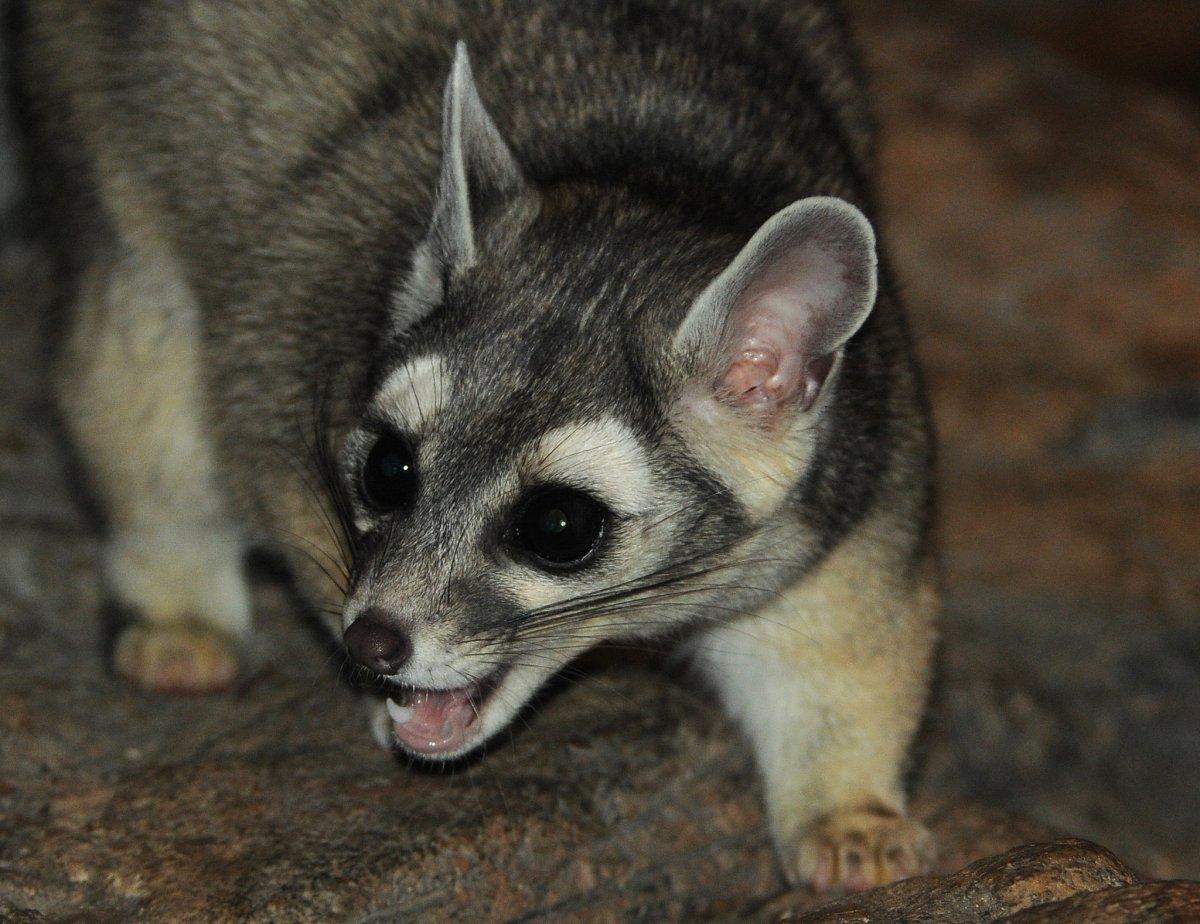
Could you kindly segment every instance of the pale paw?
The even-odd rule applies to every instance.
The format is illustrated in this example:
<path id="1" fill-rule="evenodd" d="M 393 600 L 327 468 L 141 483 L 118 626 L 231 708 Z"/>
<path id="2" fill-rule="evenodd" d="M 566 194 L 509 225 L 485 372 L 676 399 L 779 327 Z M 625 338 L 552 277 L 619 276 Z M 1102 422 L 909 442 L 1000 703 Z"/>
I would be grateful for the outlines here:
<path id="1" fill-rule="evenodd" d="M 193 694 L 216 692 L 227 689 L 235 682 L 238 671 L 238 660 L 234 642 L 229 636 L 207 627 L 192 625 L 159 625 L 142 623 L 125 627 L 118 636 L 113 653 L 113 664 L 118 673 L 141 689 L 162 693 Z"/>
<path id="2" fill-rule="evenodd" d="M 837 810 L 814 822 L 803 835 L 796 855 L 795 880 L 819 892 L 835 891 L 848 892 L 862 891 L 928 872 L 935 858 L 935 846 L 931 835 L 922 825 L 890 810 L 879 808 Z"/>

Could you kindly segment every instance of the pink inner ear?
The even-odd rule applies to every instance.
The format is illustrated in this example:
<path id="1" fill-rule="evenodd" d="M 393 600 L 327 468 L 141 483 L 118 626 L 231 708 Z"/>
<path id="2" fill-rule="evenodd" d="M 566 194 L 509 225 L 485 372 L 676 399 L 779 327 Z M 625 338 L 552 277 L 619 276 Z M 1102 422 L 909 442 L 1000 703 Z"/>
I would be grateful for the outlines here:
<path id="1" fill-rule="evenodd" d="M 764 291 L 760 288 L 757 293 L 743 295 L 743 304 L 736 307 L 738 316 L 734 330 L 730 360 L 721 379 L 721 389 L 736 402 L 766 416 L 793 399 L 804 387 L 803 322 L 798 317 L 793 295 L 777 288 Z"/>
<path id="2" fill-rule="evenodd" d="M 815 400 L 832 363 L 811 354 L 814 341 L 820 342 L 819 329 L 844 289 L 844 269 L 837 259 L 812 242 L 779 252 L 737 299 L 732 311 L 733 326 L 727 363 L 719 389 L 736 403 L 766 418 L 796 399 L 802 410 L 807 410 Z"/>
<path id="3" fill-rule="evenodd" d="M 766 413 L 794 398 L 803 377 L 803 363 L 795 342 L 775 316 L 768 313 L 754 318 L 735 341 L 733 354 L 722 379 L 722 390 L 738 402 Z"/>

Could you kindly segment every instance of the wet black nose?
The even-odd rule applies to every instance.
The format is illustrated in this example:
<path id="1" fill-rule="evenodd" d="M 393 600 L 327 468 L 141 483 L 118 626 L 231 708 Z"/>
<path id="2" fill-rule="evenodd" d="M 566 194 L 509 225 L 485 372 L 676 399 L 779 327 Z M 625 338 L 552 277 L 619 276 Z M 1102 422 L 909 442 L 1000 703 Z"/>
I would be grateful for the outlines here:
<path id="1" fill-rule="evenodd" d="M 385 616 L 373 610 L 368 610 L 355 619 L 344 633 L 344 640 L 351 657 L 359 664 L 383 675 L 395 675 L 410 657 L 412 652 L 411 640 L 403 631 L 391 626 Z"/>

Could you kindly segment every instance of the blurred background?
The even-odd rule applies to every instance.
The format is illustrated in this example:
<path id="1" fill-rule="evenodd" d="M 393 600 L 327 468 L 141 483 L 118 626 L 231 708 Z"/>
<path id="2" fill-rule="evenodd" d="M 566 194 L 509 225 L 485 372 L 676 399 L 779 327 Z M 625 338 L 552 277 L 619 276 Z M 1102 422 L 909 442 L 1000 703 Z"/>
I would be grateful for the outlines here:
<path id="1" fill-rule="evenodd" d="M 1096 74 L 1175 90 L 1200 98 L 1200 6 L 1192 0 L 962 0 L 965 5 L 974 6 L 1001 26 L 1011 28 L 1058 52 Z"/>
<path id="2" fill-rule="evenodd" d="M 1018 813 L 1057 830 L 1098 840 L 1151 877 L 1200 877 L 1200 351 L 1200 3 L 1183 0 L 852 0 L 848 8 L 862 47 L 883 131 L 879 157 L 885 245 L 906 292 L 941 440 L 941 532 L 947 606 L 938 683 L 913 770 L 918 812 L 953 802 Z M 271 583 L 257 591 L 271 659 L 234 693 L 206 700 L 154 700 L 121 687 L 100 664 L 94 542 L 85 530 L 52 429 L 38 325 L 54 283 L 27 226 L 11 156 L 0 156 L 0 816 L 0 906 L 216 917 L 282 914 L 301 900 L 313 917 L 471 910 L 484 895 L 493 918 L 573 912 L 658 917 L 732 913 L 780 888 L 744 749 L 705 696 L 656 676 L 601 670 L 554 701 L 511 746 L 450 779 L 404 773 L 368 742 L 359 713 Z"/>
<path id="3" fill-rule="evenodd" d="M 1200 876 L 1200 476 L 1200 3 L 1109 0 L 988 0 L 896 5 L 862 1 L 852 4 L 877 92 L 883 126 L 882 181 L 890 244 L 908 292 L 942 442 L 942 534 L 947 586 L 943 683 L 931 725 L 923 781 L 936 789 L 957 788 L 1103 842 L 1162 876 Z"/>

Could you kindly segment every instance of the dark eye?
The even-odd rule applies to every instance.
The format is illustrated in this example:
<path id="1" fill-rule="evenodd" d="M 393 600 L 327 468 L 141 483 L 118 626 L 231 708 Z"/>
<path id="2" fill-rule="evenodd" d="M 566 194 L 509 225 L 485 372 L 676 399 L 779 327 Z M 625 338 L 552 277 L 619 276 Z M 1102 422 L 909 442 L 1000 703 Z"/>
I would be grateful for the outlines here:
<path id="1" fill-rule="evenodd" d="M 371 507 L 381 511 L 390 511 L 410 507 L 415 499 L 417 488 L 417 475 L 415 461 L 410 444 L 397 434 L 385 433 L 379 437 L 370 451 L 362 471 L 361 485 L 364 498 Z"/>
<path id="2" fill-rule="evenodd" d="M 514 531 L 514 544 L 532 556 L 539 564 L 556 570 L 581 566 L 591 558 L 603 537 L 608 518 L 607 510 L 602 504 L 583 492 L 567 488 L 545 488 L 534 492 L 518 510 Z"/>

